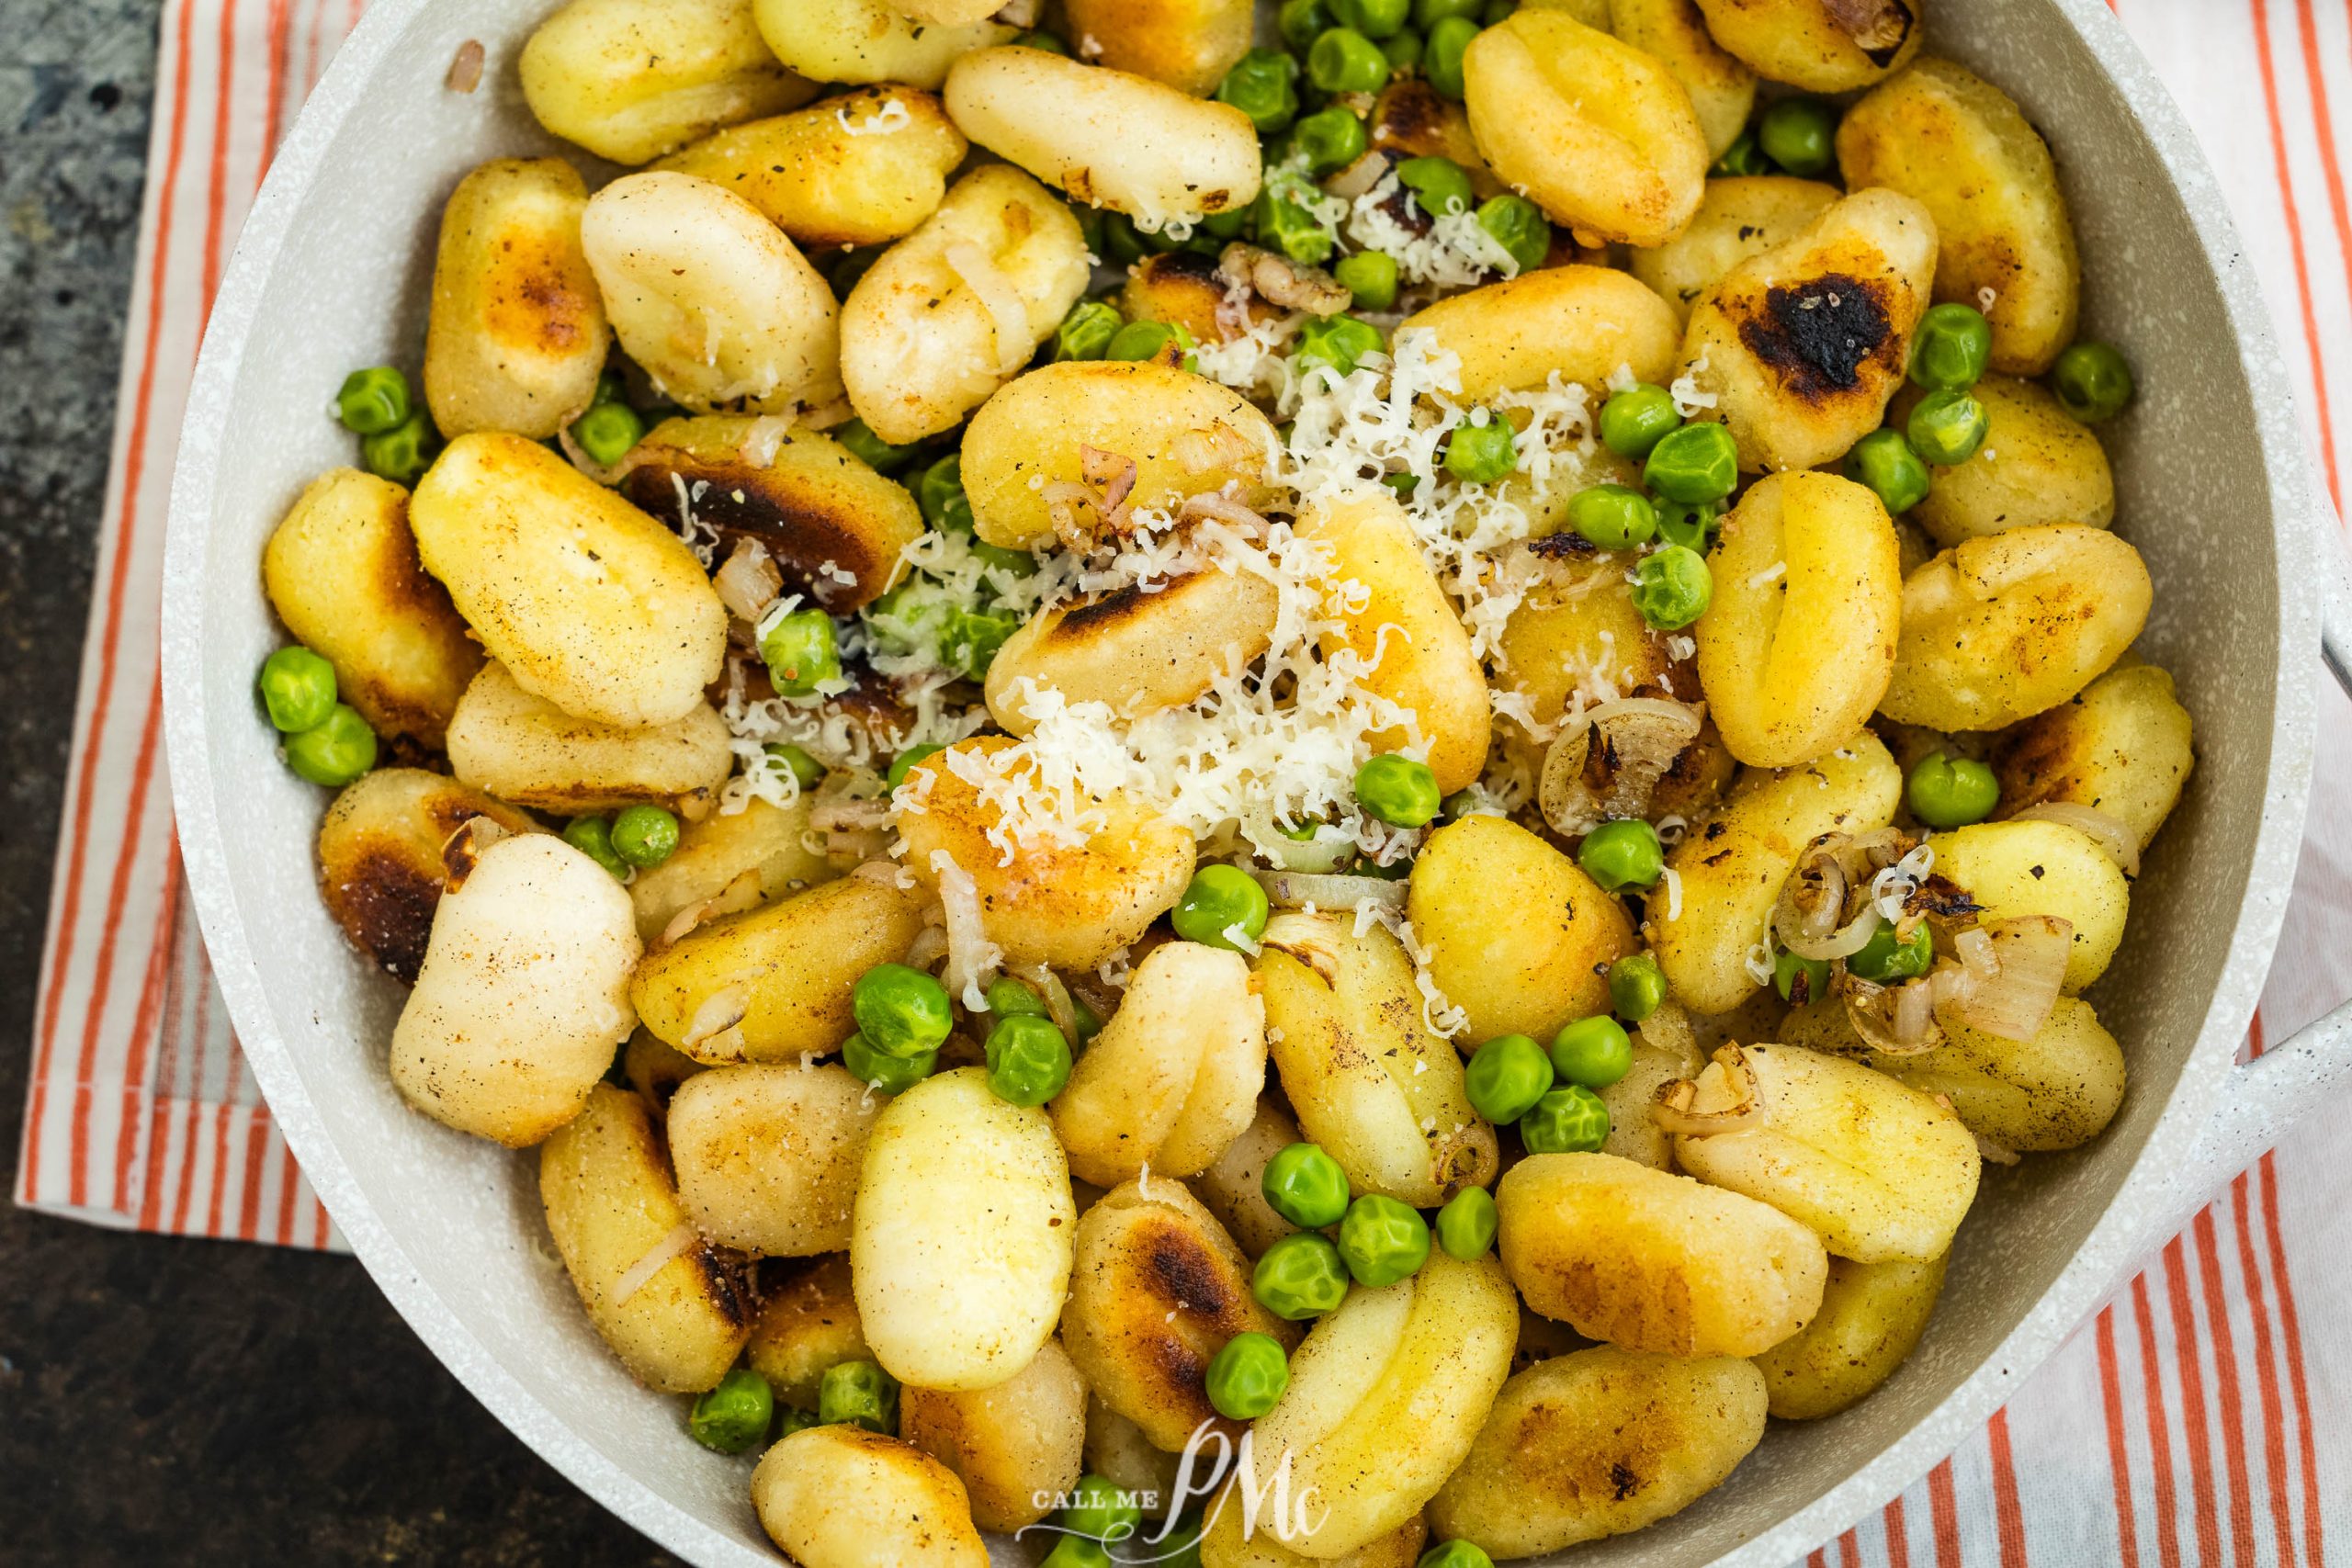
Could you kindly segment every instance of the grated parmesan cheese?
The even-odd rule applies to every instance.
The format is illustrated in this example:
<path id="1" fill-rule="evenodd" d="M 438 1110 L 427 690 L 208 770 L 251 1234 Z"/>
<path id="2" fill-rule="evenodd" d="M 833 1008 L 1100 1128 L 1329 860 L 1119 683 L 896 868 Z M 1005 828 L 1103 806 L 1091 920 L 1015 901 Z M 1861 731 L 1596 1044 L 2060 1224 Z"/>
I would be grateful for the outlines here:
<path id="1" fill-rule="evenodd" d="M 1677 412 L 1687 421 L 1703 411 L 1716 407 L 1719 400 L 1716 394 L 1702 389 L 1700 379 L 1710 369 L 1710 357 L 1702 353 L 1699 358 L 1691 363 L 1669 384 L 1668 390 Z"/>

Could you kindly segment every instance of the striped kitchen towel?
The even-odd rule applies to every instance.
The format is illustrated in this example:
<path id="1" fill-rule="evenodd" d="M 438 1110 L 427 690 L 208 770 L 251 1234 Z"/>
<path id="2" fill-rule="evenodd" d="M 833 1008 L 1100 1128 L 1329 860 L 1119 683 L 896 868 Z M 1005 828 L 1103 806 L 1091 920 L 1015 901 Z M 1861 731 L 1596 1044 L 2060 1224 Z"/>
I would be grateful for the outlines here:
<path id="1" fill-rule="evenodd" d="M 279 135 L 357 14 L 360 0 L 167 0 L 138 264 L 36 1026 L 16 1200 L 29 1207 L 117 1227 L 333 1247 L 338 1241 L 244 1071 L 180 881 L 161 750 L 156 645 L 162 536 L 173 446 L 204 319 L 236 231 Z M 1979 1433 L 1883 1514 L 1810 1555 L 1815 1568 L 2026 1568 L 2026 1564 L 2321 1568 L 2333 1538 L 2339 1561 L 2352 1562 L 2352 1341 L 2330 1332 L 2333 1314 L 2352 1299 L 2352 1123 L 2325 1116 L 2237 1179 Z M 2345 168 L 2352 145 L 2352 28 L 2343 0 L 2115 0 L 2121 21 L 2166 77 L 2222 175 L 2292 363 L 2324 482 L 2341 514 L 2352 462 L 2352 209 Z M 2249 1049 L 2317 1017 L 2352 989 L 2352 712 L 2330 687 L 2322 731 L 2321 785 L 2286 934 Z"/>

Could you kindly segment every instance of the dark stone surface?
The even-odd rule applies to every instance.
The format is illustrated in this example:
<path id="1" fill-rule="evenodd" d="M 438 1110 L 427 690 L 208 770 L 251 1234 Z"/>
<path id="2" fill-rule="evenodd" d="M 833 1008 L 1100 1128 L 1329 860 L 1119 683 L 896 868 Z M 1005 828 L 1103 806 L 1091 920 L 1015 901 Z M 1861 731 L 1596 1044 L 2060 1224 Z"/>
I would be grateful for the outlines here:
<path id="1" fill-rule="evenodd" d="M 604 1512 L 514 1440 L 433 1360 L 352 1260 L 242 1245 L 118 1235 L 18 1212 L 0 1200 L 0 1561 L 17 1568 L 62 1564 L 647 1564 L 674 1562 Z M 0 0 L 0 1190 L 12 1184 L 40 953 L 137 230 L 160 0 Z"/>

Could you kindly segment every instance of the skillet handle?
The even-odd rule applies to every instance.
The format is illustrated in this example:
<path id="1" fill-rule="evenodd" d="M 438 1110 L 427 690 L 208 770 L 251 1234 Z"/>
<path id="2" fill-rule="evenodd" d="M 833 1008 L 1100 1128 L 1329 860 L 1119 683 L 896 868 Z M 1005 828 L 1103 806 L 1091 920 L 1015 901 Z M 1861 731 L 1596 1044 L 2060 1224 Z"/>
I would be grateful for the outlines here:
<path id="1" fill-rule="evenodd" d="M 2352 1002 L 2346 1003 L 2233 1072 L 2224 1087 L 2225 1100 L 2166 1187 L 2161 1223 L 2149 1235 L 2150 1245 L 2165 1241 L 2248 1165 L 2280 1140 L 2297 1120 L 2325 1099 L 2352 1089 Z M 2352 695 L 2352 596 L 2340 554 L 2321 570 L 2322 653 L 2324 665 L 2347 695 Z"/>

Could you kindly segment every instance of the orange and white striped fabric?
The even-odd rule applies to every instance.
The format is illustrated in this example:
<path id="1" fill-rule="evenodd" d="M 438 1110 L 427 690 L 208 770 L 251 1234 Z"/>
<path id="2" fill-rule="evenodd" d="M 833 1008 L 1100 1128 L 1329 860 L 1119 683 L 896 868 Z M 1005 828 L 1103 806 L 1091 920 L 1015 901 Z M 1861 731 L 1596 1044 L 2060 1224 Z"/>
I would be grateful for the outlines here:
<path id="1" fill-rule="evenodd" d="M 181 886 L 160 744 L 157 629 L 164 518 L 173 448 L 203 321 L 269 152 L 365 0 L 167 0 L 141 235 L 39 1009 L 16 1200 L 26 1206 L 116 1227 L 331 1247 L 339 1244 L 244 1070 Z M 2240 1176 L 1975 1437 L 1878 1517 L 1810 1555 L 1811 1568 L 2004 1568 L 2120 1563 L 2136 1568 L 2312 1568 L 2352 1558 L 2352 1343 L 2331 1320 L 2352 1294 L 2352 1124 L 2328 1116 Z M 2345 0 L 2111 0 L 2123 23 L 2169 81 L 2222 176 L 2293 366 L 2324 479 L 2341 515 L 2352 467 L 2352 27 Z M 2249 1049 L 2313 1019 L 2352 992 L 2352 715 L 2332 688 L 2324 700 L 2319 789 L 2289 925 Z"/>

